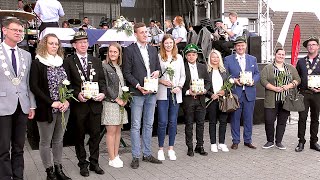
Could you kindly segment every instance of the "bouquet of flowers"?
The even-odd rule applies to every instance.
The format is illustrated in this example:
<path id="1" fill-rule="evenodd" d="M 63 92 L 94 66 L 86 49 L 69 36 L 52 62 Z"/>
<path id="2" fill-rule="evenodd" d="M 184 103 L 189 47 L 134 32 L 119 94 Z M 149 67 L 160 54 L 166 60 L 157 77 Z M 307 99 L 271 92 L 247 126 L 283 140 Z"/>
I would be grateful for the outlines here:
<path id="1" fill-rule="evenodd" d="M 121 88 L 123 92 L 123 93 L 120 98 L 122 100 L 126 102 L 130 102 L 132 99 L 132 94 L 133 93 L 129 92 L 129 87 L 125 86 L 121 87 Z M 124 115 L 124 111 L 126 109 L 122 106 L 120 106 L 121 119 L 122 119 Z"/>
<path id="2" fill-rule="evenodd" d="M 166 69 L 166 72 L 169 77 L 169 79 L 173 84 L 173 80 L 174 74 L 175 72 L 171 63 L 169 64 L 168 65 Z M 175 105 L 175 102 L 174 93 L 171 93 L 172 97 L 173 104 Z M 173 87 L 172 85 L 171 90 L 173 90 L 174 86 Z"/>
<path id="3" fill-rule="evenodd" d="M 60 102 L 64 103 L 68 99 L 72 98 L 78 102 L 80 102 L 73 96 L 72 92 L 75 90 L 71 89 L 68 89 L 67 86 L 71 84 L 70 83 L 66 78 L 59 87 L 59 98 Z M 66 129 L 66 124 L 65 119 L 64 112 L 62 112 L 62 122 L 61 122 L 63 129 Z"/>
<path id="4" fill-rule="evenodd" d="M 120 32 L 124 31 L 125 32 L 127 36 L 131 36 L 133 33 L 133 28 L 132 24 L 128 21 L 122 16 L 120 16 L 119 19 L 116 20 L 114 28 L 118 31 L 116 32 Z"/>
<path id="5" fill-rule="evenodd" d="M 225 91 L 226 92 L 225 96 L 222 97 L 225 98 L 226 98 L 227 95 L 229 94 L 231 98 L 232 96 L 232 95 L 231 91 L 234 85 L 234 83 L 235 83 L 233 78 L 229 78 L 232 76 L 229 76 L 227 81 L 224 81 L 223 86 L 222 85 L 221 90 Z M 213 99 L 212 99 L 207 103 L 206 108 L 213 102 Z"/>
<path id="6" fill-rule="evenodd" d="M 287 75 L 285 71 L 280 71 L 278 76 L 276 77 L 275 78 L 276 82 L 279 87 L 282 87 L 284 84 L 284 79 L 285 79 Z"/>

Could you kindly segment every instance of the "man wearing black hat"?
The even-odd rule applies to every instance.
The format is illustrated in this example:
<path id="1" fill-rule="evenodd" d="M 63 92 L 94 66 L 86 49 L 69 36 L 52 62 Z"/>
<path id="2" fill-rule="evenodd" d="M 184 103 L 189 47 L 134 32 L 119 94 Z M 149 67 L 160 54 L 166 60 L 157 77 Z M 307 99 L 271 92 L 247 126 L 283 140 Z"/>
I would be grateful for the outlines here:
<path id="1" fill-rule="evenodd" d="M 227 38 L 227 36 L 226 31 L 222 28 L 223 24 L 223 21 L 221 19 L 217 19 L 215 22 L 215 26 L 213 30 L 212 37 L 212 41 L 213 39 L 212 44 L 213 48 L 221 52 L 223 51 L 222 46 L 222 44 L 226 42 Z"/>
<path id="2" fill-rule="evenodd" d="M 80 174 L 85 177 L 89 176 L 88 166 L 90 163 L 89 169 L 96 172 L 98 174 L 104 174 L 104 171 L 99 166 L 98 160 L 99 156 L 100 130 L 102 107 L 102 101 L 105 96 L 105 87 L 106 83 L 101 61 L 93 56 L 87 54 L 89 44 L 87 35 L 85 31 L 78 31 L 74 36 L 71 42 L 76 51 L 74 55 L 68 57 L 64 62 L 64 66 L 74 90 L 73 94 L 80 102 L 74 102 L 72 107 L 76 116 L 75 127 L 75 148 L 77 157 L 79 161 L 78 165 L 80 168 Z M 86 153 L 84 144 L 85 132 L 88 132 L 90 136 L 89 141 L 89 150 L 90 152 L 89 163 L 86 159 Z M 83 91 L 87 89 L 96 89 L 97 85 L 99 90 L 87 91 Z M 83 88 L 85 84 L 87 88 Z"/>
<path id="3" fill-rule="evenodd" d="M 247 45 L 245 39 L 240 36 L 234 41 L 234 46 L 236 53 L 229 56 L 225 57 L 225 66 L 226 70 L 230 73 L 232 79 L 233 77 L 236 85 L 232 92 L 237 95 L 239 99 L 240 107 L 236 111 L 231 113 L 231 131 L 233 142 L 231 149 L 237 150 L 240 142 L 240 120 L 242 116 L 244 130 L 243 135 L 244 145 L 250 148 L 255 149 L 257 148 L 252 144 L 252 131 L 253 117 L 256 95 L 256 88 L 255 86 L 258 82 L 260 78 L 260 75 L 257 63 L 256 57 L 246 54 L 245 55 Z M 240 76 L 241 74 L 248 75 L 246 81 L 242 80 L 246 78 Z"/>
<path id="4" fill-rule="evenodd" d="M 183 101 L 182 105 L 186 122 L 185 123 L 185 134 L 186 144 L 188 148 L 187 156 L 194 156 L 194 152 L 194 151 L 205 157 L 208 153 L 204 150 L 203 146 L 204 142 L 203 140 L 204 128 L 204 123 L 206 112 L 205 95 L 210 86 L 210 82 L 208 73 L 205 65 L 197 62 L 198 55 L 197 53 L 199 49 L 195 44 L 190 44 L 185 47 L 184 52 L 187 62 L 185 62 L 185 68 L 186 80 L 184 85 L 182 89 L 183 97 Z M 196 91 L 193 87 L 197 86 L 193 82 L 200 79 L 203 79 L 204 84 L 202 84 L 203 91 Z M 193 124 L 194 120 L 196 123 L 196 139 L 197 141 L 195 150 L 193 151 Z"/>
<path id="5" fill-rule="evenodd" d="M 297 152 L 303 151 L 305 142 L 306 121 L 308 116 L 309 108 L 311 113 L 310 134 L 310 149 L 317 150 L 315 151 L 320 151 L 320 147 L 318 143 L 318 137 L 317 137 L 319 126 L 319 117 L 320 103 L 319 105 L 320 97 L 320 88 L 308 87 L 308 75 L 320 75 L 320 67 L 319 60 L 320 62 L 319 51 L 319 39 L 316 37 L 311 37 L 305 41 L 304 40 L 303 46 L 307 49 L 308 53 L 306 57 L 300 59 L 297 63 L 296 67 L 301 79 L 301 83 L 298 87 L 304 98 L 305 111 L 299 112 L 298 130 L 298 134 L 299 142 L 295 150 Z"/>

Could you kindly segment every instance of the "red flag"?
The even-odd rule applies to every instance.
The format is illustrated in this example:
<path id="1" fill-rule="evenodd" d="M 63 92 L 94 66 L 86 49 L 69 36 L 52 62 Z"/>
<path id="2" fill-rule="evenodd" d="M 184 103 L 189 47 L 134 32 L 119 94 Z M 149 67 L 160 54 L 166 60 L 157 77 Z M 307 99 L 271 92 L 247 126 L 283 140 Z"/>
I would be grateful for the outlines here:
<path id="1" fill-rule="evenodd" d="M 291 63 L 293 66 L 297 66 L 296 65 L 298 58 L 298 57 L 300 50 L 300 38 L 301 40 L 300 35 L 301 35 L 300 30 L 300 26 L 297 24 L 296 23 L 293 33 L 292 41 L 291 58 Z"/>

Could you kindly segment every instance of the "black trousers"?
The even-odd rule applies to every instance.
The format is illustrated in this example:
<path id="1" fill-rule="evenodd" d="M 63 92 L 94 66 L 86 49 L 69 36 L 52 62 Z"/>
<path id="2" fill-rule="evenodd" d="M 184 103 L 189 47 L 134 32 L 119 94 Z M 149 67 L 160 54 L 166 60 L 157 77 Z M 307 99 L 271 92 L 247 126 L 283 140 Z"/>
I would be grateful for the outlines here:
<path id="1" fill-rule="evenodd" d="M 318 141 L 318 137 L 317 136 L 319 127 L 319 123 L 320 97 L 320 93 L 316 93 L 312 94 L 303 92 L 300 94 L 304 95 L 304 99 L 305 111 L 301 112 L 299 112 L 298 131 L 298 135 L 299 141 L 300 143 L 304 143 L 306 142 L 305 137 L 306 125 L 306 121 L 308 116 L 309 108 L 310 108 L 311 115 L 310 134 L 310 143 L 312 144 L 317 142 Z"/>
<path id="2" fill-rule="evenodd" d="M 42 22 L 40 26 L 39 27 L 39 36 L 43 30 L 48 27 L 59 27 L 59 26 L 58 22 Z"/>
<path id="3" fill-rule="evenodd" d="M 275 142 L 277 143 L 281 143 L 282 141 L 286 126 L 286 123 L 288 118 L 290 114 L 290 112 L 284 109 L 283 108 L 283 104 L 281 101 L 277 101 L 276 103 L 275 101 L 275 108 L 264 108 L 265 129 L 266 133 L 267 141 L 270 142 L 274 142 L 274 133 L 275 132 L 274 123 L 276 120 L 277 119 L 276 133 L 275 137 L 276 141 Z"/>
<path id="4" fill-rule="evenodd" d="M 25 140 L 26 127 L 27 119 L 28 115 L 24 114 L 21 108 L 19 102 L 16 111 L 11 115 L 4 116 L 0 116 L 0 180 L 8 180 L 15 179 L 13 180 L 23 179 L 24 163 L 23 151 Z M 11 153 L 10 151 L 11 148 Z"/>
<path id="5" fill-rule="evenodd" d="M 183 106 L 184 110 L 185 122 L 185 136 L 186 144 L 189 148 L 193 148 L 193 124 L 194 120 L 196 123 L 196 139 L 197 141 L 196 146 L 203 146 L 204 142 L 203 140 L 204 128 L 204 121 L 206 113 L 206 108 L 201 105 L 200 100 L 200 99 L 196 99 L 189 102 Z"/>
<path id="6" fill-rule="evenodd" d="M 101 114 L 95 114 L 90 111 L 92 110 L 89 110 L 89 112 L 80 113 L 76 115 L 77 120 L 76 118 L 75 142 L 76 140 L 75 146 L 76 154 L 79 161 L 78 165 L 80 168 L 87 167 L 89 163 L 86 159 L 86 154 L 84 141 L 85 139 L 85 133 L 88 132 L 90 137 L 88 142 L 90 155 L 89 160 L 91 165 L 98 165 L 99 152 L 100 134 L 101 118 Z"/>
<path id="7" fill-rule="evenodd" d="M 225 138 L 227 122 L 227 113 L 221 112 L 219 109 L 219 104 L 218 100 L 214 100 L 207 108 L 208 117 L 209 121 L 209 128 L 210 140 L 211 144 L 216 144 L 216 125 L 219 120 L 219 142 L 220 144 L 224 144 L 225 142 Z"/>
<path id="8" fill-rule="evenodd" d="M 186 42 L 181 42 L 177 44 L 178 52 L 179 53 L 182 55 L 184 53 L 182 53 L 184 49 L 186 46 Z"/>

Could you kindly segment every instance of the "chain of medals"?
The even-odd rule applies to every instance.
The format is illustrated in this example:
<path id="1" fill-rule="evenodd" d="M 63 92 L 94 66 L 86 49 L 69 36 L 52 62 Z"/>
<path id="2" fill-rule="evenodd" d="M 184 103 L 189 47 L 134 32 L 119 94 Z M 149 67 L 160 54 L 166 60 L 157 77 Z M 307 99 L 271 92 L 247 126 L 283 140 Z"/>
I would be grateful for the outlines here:
<path id="1" fill-rule="evenodd" d="M 89 81 L 92 82 L 94 75 L 96 75 L 95 69 L 93 67 L 92 69 L 92 64 L 90 64 L 90 70 Z M 80 77 L 83 82 L 86 82 L 85 77 L 80 69 L 76 63 L 76 66 L 78 70 Z"/>
<path id="2" fill-rule="evenodd" d="M 306 67 L 308 71 L 309 76 L 315 69 L 316 69 L 317 65 L 318 64 L 320 60 L 318 56 L 316 60 L 316 61 L 312 68 L 311 69 L 309 64 L 311 63 L 307 61 L 309 61 L 307 57 L 306 59 Z"/>
<path id="3" fill-rule="evenodd" d="M 3 51 L 2 46 L 0 46 L 0 60 L 2 64 L 1 65 L 4 71 L 4 73 L 12 83 L 13 85 L 18 86 L 21 82 L 21 81 L 25 74 L 26 69 L 25 60 L 22 54 L 21 50 L 18 49 L 18 53 L 20 54 L 20 58 L 22 65 L 22 70 L 19 75 L 18 75 L 15 77 L 11 74 L 9 68 L 8 70 L 8 65 L 5 60 L 5 57 Z"/>

